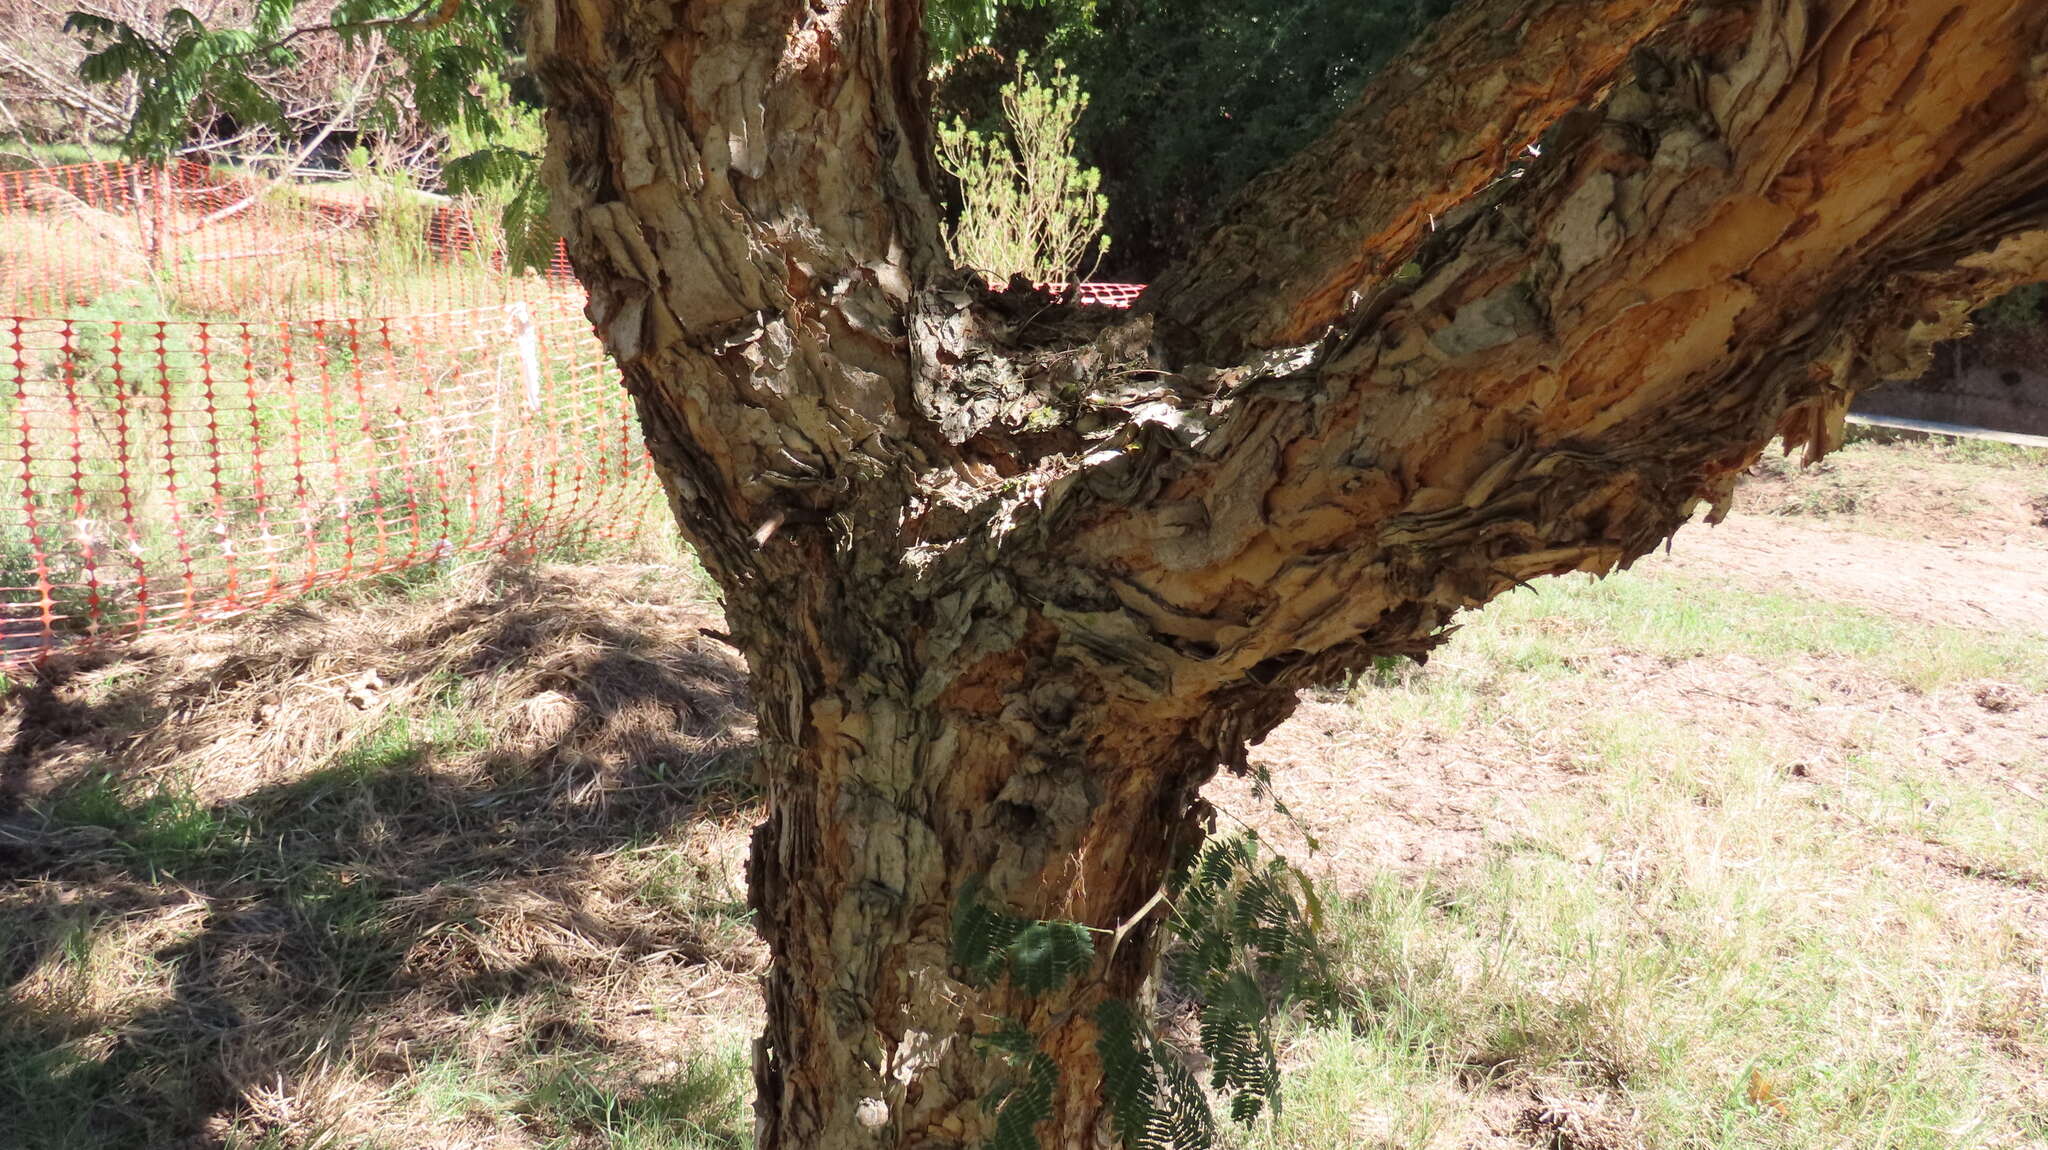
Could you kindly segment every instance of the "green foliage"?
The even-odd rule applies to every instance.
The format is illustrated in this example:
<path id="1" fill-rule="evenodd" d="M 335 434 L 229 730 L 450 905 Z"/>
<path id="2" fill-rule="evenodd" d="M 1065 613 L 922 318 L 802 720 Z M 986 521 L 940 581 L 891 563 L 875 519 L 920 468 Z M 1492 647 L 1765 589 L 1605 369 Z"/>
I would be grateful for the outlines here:
<path id="1" fill-rule="evenodd" d="M 1175 1052 L 1155 1040 L 1130 1003 L 1118 999 L 1103 1002 L 1095 1014 L 1098 1031 L 1096 1047 L 1103 1066 L 1103 1096 L 1110 1106 L 1112 1121 L 1122 1143 L 1131 1150 L 1205 1150 L 1216 1142 L 1216 1126 L 1205 1093 Z"/>
<path id="2" fill-rule="evenodd" d="M 1088 968 L 1092 961 L 1094 948 L 1091 932 L 1082 924 L 1057 921 L 1032 922 L 1018 933 L 1007 948 L 1011 981 L 1027 993 L 1042 993 L 1055 989 Z"/>
<path id="3" fill-rule="evenodd" d="M 68 15 L 64 30 L 82 37 L 91 51 L 79 67 L 80 78 L 93 83 L 109 83 L 131 77 L 140 83 L 125 145 L 131 156 L 165 158 L 181 144 L 196 117 L 209 108 L 248 122 L 279 124 L 282 116 L 275 102 L 249 78 L 252 67 L 288 68 L 294 59 L 283 43 L 298 0 L 256 0 L 247 27 L 209 28 L 199 16 L 182 6 L 170 9 L 155 28 L 144 28 L 104 15 L 79 10 Z"/>
<path id="4" fill-rule="evenodd" d="M 1074 130 L 1088 102 L 1077 81 L 1057 62 L 1050 77 L 1039 77 L 1020 57 L 1012 82 L 1002 89 L 1001 102 L 1006 131 L 982 133 L 956 118 L 938 128 L 938 160 L 960 184 L 960 214 L 948 242 L 956 262 L 1003 281 L 1020 274 L 1036 282 L 1071 282 L 1093 255 L 1096 259 L 1109 245 L 1102 228 L 1107 205 L 1099 190 L 1099 174 L 1073 157 Z"/>
<path id="5" fill-rule="evenodd" d="M 1232 1119 L 1249 1123 L 1270 1103 L 1277 1108 L 1280 1083 L 1273 1020 L 1296 1008 L 1305 1008 L 1312 1021 L 1326 1022 L 1337 1014 L 1342 998 L 1333 960 L 1322 940 L 1322 909 L 1309 879 L 1282 858 L 1264 854 L 1256 837 L 1248 833 L 1215 840 L 1174 880 L 1172 930 L 1181 944 L 1168 963 L 1172 977 L 1199 1003 L 1199 1041 L 1212 1066 L 1210 1085 L 1230 1098 Z M 1148 1129 L 1172 1116 L 1157 1106 L 1144 1117 Z M 1207 1146 L 1208 1142 L 1170 1143 L 1175 1147 Z"/>
<path id="6" fill-rule="evenodd" d="M 1096 99 L 1079 132 L 1083 156 L 1100 168 L 1110 207 L 1106 225 L 1118 239 L 1122 276 L 1143 279 L 1250 178 L 1293 154 L 1329 124 L 1380 67 L 1456 0 L 1282 0 L 1251 7 L 1225 0 L 1097 0 L 1093 35 L 1070 53 L 1078 76 Z"/>
<path id="7" fill-rule="evenodd" d="M 1062 0 L 929 0 L 925 11 L 928 48 L 934 63 L 942 67 L 975 50 L 991 47 L 997 37 L 1001 19 L 1007 11 L 1019 9 L 1045 9 L 1062 7 Z"/>
<path id="8" fill-rule="evenodd" d="M 375 37 L 400 65 L 406 82 L 377 88 L 371 95 L 369 120 L 389 122 L 408 106 L 435 126 L 459 125 L 484 134 L 502 131 L 502 108 L 493 104 L 479 80 L 500 74 L 510 63 L 509 45 L 516 39 L 518 10 L 513 0 L 462 0 L 433 9 L 410 0 L 344 0 L 333 7 L 327 23 L 302 26 L 296 22 L 303 0 L 255 0 L 246 24 L 216 28 L 189 8 L 175 7 L 154 23 L 136 23 L 85 10 L 69 14 L 64 30 L 81 38 L 89 52 L 80 67 L 80 77 L 95 84 L 135 79 L 138 91 L 123 148 L 132 158 L 163 159 L 176 152 L 198 124 L 220 115 L 245 124 L 264 124 L 288 136 L 292 129 L 274 97 L 252 78 L 256 72 L 286 70 L 302 62 L 298 44 L 312 33 L 328 33 L 354 45 Z"/>
<path id="9" fill-rule="evenodd" d="M 1149 279 L 1161 263 L 1249 179 L 1300 149 L 1355 97 L 1367 78 L 1458 0 L 1278 0 L 1251 8 L 1224 0 L 950 0 L 928 9 L 941 115 L 987 132 L 1000 122 L 1000 87 L 1021 55 L 1067 59 L 1094 105 L 1076 128 L 1081 160 L 1100 170 L 1108 231 L 1117 237 L 1116 276 Z"/>
<path id="10" fill-rule="evenodd" d="M 351 150 L 346 159 L 351 177 L 372 208 L 369 227 L 380 278 L 393 278 L 425 264 L 431 257 L 428 245 L 428 226 L 433 214 L 433 201 L 419 188 L 412 172 L 403 165 L 392 163 L 360 146 Z"/>
<path id="11" fill-rule="evenodd" d="M 1176 948 L 1168 964 L 1172 978 L 1197 1002 L 1201 1050 L 1211 1063 L 1210 1086 L 1229 1098 L 1231 1118 L 1249 1124 L 1270 1105 L 1278 1109 L 1280 1084 L 1274 1022 L 1295 1009 L 1305 1009 L 1312 1022 L 1329 1022 L 1343 1002 L 1333 960 L 1322 938 L 1322 909 L 1308 878 L 1282 858 L 1265 853 L 1250 833 L 1213 840 L 1169 885 Z M 1128 1150 L 1211 1150 L 1217 1139 L 1216 1123 L 1201 1085 L 1187 1069 L 1185 1056 L 1152 1032 L 1132 1003 L 1111 998 L 1095 1009 L 1103 1094 L 1119 1137 Z M 952 957 L 970 982 L 985 987 L 1006 973 L 1012 986 L 1033 996 L 1057 989 L 1091 968 L 1094 931 L 1079 923 L 1027 919 L 989 907 L 978 883 L 969 885 L 955 908 Z M 1036 1125 L 1049 1115 L 1057 1068 L 1015 1020 L 999 1019 L 999 1028 L 983 1041 L 1008 1059 L 1012 1074 L 987 1105 L 1000 1108 L 992 1146 L 998 1150 L 1034 1150 Z"/>
<path id="12" fill-rule="evenodd" d="M 1030 1034 L 1011 1020 L 982 1041 L 1006 1060 L 1013 1077 L 983 1098 L 983 1105 L 996 1111 L 995 1129 L 988 1145 L 989 1150 L 1038 1150 L 1036 1127 L 1052 1115 L 1052 1103 L 1058 1080 L 1058 1066 L 1038 1046 Z"/>
<path id="13" fill-rule="evenodd" d="M 1087 969 L 1094 958 L 1093 930 L 1082 924 L 1062 921 L 1034 920 L 1008 914 L 983 903 L 979 883 L 970 883 L 956 906 L 952 933 L 954 960 L 972 984 L 987 985 L 1006 973 L 1014 986 L 1037 995 L 1057 988 Z"/>
<path id="14" fill-rule="evenodd" d="M 976 985 L 987 985 L 1001 973 L 1007 961 L 1007 948 L 1030 920 L 1006 914 L 984 903 L 979 882 L 969 882 L 956 904 L 952 933 L 954 963 L 963 969 L 966 979 Z"/>
<path id="15" fill-rule="evenodd" d="M 489 130 L 480 130 L 459 121 L 448 127 L 449 158 L 442 167 L 442 179 L 449 192 L 485 210 L 470 212 L 473 220 L 494 214 L 502 231 L 502 246 L 513 269 L 546 267 L 553 254 L 557 237 L 547 217 L 548 198 L 538 170 L 546 142 L 541 110 L 517 101 L 506 82 L 495 75 L 483 74 L 476 85 L 481 99 L 492 111 Z"/>
<path id="16" fill-rule="evenodd" d="M 503 248 L 513 269 L 545 268 L 552 258 L 557 237 L 548 218 L 548 196 L 538 174 L 540 152 L 501 145 L 488 145 L 452 158 L 443 168 L 442 177 L 449 191 L 489 210 L 471 215 L 476 221 L 494 216 L 502 232 Z"/>
<path id="17" fill-rule="evenodd" d="M 2031 332 L 2048 325 L 2048 282 L 2020 286 L 1985 305 L 1976 314 L 1976 320 L 1982 327 L 1996 331 L 2017 332 Z"/>

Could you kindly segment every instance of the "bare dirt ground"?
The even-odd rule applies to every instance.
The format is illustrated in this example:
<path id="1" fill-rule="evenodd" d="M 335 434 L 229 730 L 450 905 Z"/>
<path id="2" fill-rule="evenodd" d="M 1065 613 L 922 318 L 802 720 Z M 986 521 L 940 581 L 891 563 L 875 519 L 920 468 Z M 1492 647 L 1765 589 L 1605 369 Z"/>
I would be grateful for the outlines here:
<path id="1" fill-rule="evenodd" d="M 1664 568 L 1751 589 L 1788 590 L 1872 608 L 1895 616 L 1954 626 L 2048 634 L 2048 547 L 2019 538 L 2001 545 L 1934 536 L 1925 539 L 1893 538 L 1838 526 L 1748 515 L 1712 527 L 1699 523 L 1675 539 L 1672 554 L 1644 560 L 1644 570 L 1652 574 Z M 2034 533 L 2048 538 L 2048 528 Z"/>
<path id="2" fill-rule="evenodd" d="M 1991 633 L 2048 636 L 2048 462 L 2011 470 L 1949 460 L 1938 448 L 1854 444 L 1813 471 L 1768 462 L 1742 486 L 1735 511 L 1721 524 L 1693 523 L 1662 553 L 1639 560 L 1631 574 L 1851 606 L 1890 618 Z M 1508 834 L 1517 814 L 1580 777 L 1585 750 L 1559 729 L 1559 713 L 1502 714 L 1489 724 L 1450 733 L 1426 727 L 1411 744 L 1412 724 L 1374 720 L 1340 692 L 1307 697 L 1294 718 L 1270 735 L 1260 755 L 1298 816 L 1322 839 L 1333 871 L 1349 864 L 1429 869 L 1469 857 L 1487 833 Z M 1677 723 L 1712 729 L 1767 727 L 1805 770 L 1824 770 L 1862 720 L 1880 719 L 1958 769 L 1989 772 L 2019 797 L 2048 803 L 2048 697 L 1998 684 L 1967 684 L 1927 694 L 1825 655 L 1775 667 L 1737 652 L 1684 660 L 1594 645 L 1567 656 L 1584 673 L 1568 709 L 1596 712 L 1619 706 L 1652 710 Z M 1218 783 L 1233 805 L 1258 810 L 1246 785 Z M 1465 669 L 1472 666 L 1455 637 L 1437 659 Z M 1269 827 L 1283 841 L 1291 835 L 1285 819 Z"/>
<path id="3" fill-rule="evenodd" d="M 1776 667 L 1737 653 L 1677 661 L 1625 652 L 1590 652 L 1600 669 L 1575 679 L 1573 697 L 1534 714 L 1503 713 L 1453 732 L 1406 716 L 1375 716 L 1347 697 L 1307 699 L 1292 719 L 1270 735 L 1253 760 L 1267 764 L 1292 819 L 1267 813 L 1242 780 L 1220 780 L 1211 795 L 1298 857 L 1315 859 L 1311 868 L 1342 882 L 1389 869 L 1419 873 L 1452 868 L 1519 834 L 1546 801 L 1586 781 L 1593 764 L 1581 719 L 1618 712 L 1652 713 L 1674 726 L 1769 739 L 1792 778 L 1819 783 L 1866 746 L 1872 726 L 1882 727 L 1885 738 L 1940 762 L 1945 770 L 2006 790 L 2015 804 L 2048 804 L 2048 695 L 2003 684 L 1964 683 L 1925 693 L 1823 658 Z M 2048 896 L 2048 859 L 2009 878 L 2016 887 Z M 2048 898 L 2015 904 L 2048 936 Z M 1309 852 L 1303 832 L 1318 839 L 1319 851 Z"/>
<path id="4" fill-rule="evenodd" d="M 1857 446 L 1803 474 L 1775 461 L 1761 469 L 1740 494 L 1736 513 L 1719 525 L 1696 524 L 1676 536 L 1669 554 L 1643 560 L 1645 573 L 1669 570 L 1756 590 L 1786 590 L 1870 608 L 1897 617 L 1962 627 L 2048 634 L 2048 479 L 2039 467 L 2005 470 L 1944 462 L 1931 448 Z"/>

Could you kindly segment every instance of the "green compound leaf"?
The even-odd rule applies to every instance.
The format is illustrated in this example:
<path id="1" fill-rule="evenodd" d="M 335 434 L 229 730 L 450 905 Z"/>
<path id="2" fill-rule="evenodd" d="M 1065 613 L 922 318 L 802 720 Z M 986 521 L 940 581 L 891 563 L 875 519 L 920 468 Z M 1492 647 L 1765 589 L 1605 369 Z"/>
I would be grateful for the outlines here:
<path id="1" fill-rule="evenodd" d="M 1054 1094 L 1058 1080 L 1058 1068 L 1051 1058 L 1039 1050 L 1033 1037 L 1014 1021 L 1006 1021 L 1001 1029 L 985 1037 L 984 1042 L 1005 1056 L 1012 1073 L 1011 1080 L 983 1101 L 996 1109 L 996 1122 L 987 1150 L 1039 1150 L 1037 1126 L 1052 1116 Z"/>
<path id="2" fill-rule="evenodd" d="M 1152 1050 L 1154 1069 L 1159 1074 L 1161 1099 L 1136 1150 L 1211 1150 L 1215 1143 L 1216 1127 L 1207 1097 L 1194 1077 L 1173 1053 L 1155 1045 Z"/>
<path id="3" fill-rule="evenodd" d="M 1200 1047 L 1210 1062 L 1210 1085 L 1230 1099 L 1230 1118 L 1246 1124 L 1279 1105 L 1279 1073 L 1273 1019 L 1301 1007 L 1314 1019 L 1330 1019 L 1343 1000 L 1333 960 L 1321 940 L 1321 908 L 1310 880 L 1285 860 L 1265 854 L 1255 835 L 1245 834 L 1211 841 L 1169 884 L 1177 944 L 1167 959 L 1172 978 L 1196 1001 Z M 1096 1050 L 1102 1067 L 1101 1090 L 1113 1129 L 1124 1150 L 1214 1150 L 1218 1128 L 1208 1095 L 1179 1052 L 1153 1034 L 1134 1004 L 1112 999 L 1095 1008 Z M 966 887 L 954 913 L 954 961 L 980 986 L 1005 976 L 1017 990 L 1034 995 L 1054 990 L 1092 968 L 1095 932 L 1080 923 L 1029 919 L 987 906 L 977 882 Z M 981 1041 L 1006 1055 L 1014 1071 L 983 1103 L 998 1115 L 990 1150 L 1037 1150 L 1037 1126 L 1050 1116 L 1058 1069 L 1020 1025 L 1008 1021 Z"/>
<path id="4" fill-rule="evenodd" d="M 976 879 L 966 885 L 956 906 L 952 930 L 953 962 L 965 970 L 968 981 L 978 985 L 985 985 L 993 980 L 1007 965 L 1009 946 L 1031 921 L 993 909 L 981 900 L 981 883 Z"/>
<path id="5" fill-rule="evenodd" d="M 1333 960 L 1321 940 L 1321 909 L 1311 882 L 1285 860 L 1265 855 L 1256 837 L 1248 833 L 1210 841 L 1178 882 L 1173 928 L 1180 941 L 1168 964 L 1173 977 L 1197 1001 L 1200 1043 L 1211 1064 L 1210 1085 L 1230 1097 L 1232 1118 L 1247 1123 L 1278 1102 L 1279 1074 L 1272 1020 L 1292 1009 L 1303 1008 L 1312 1020 L 1334 1017 L 1342 1000 Z"/>
<path id="6" fill-rule="evenodd" d="M 1113 998 L 1102 1003 L 1095 1014 L 1098 1030 L 1096 1048 L 1103 1067 L 1102 1094 L 1110 1109 L 1113 1124 L 1122 1142 L 1129 1147 L 1139 1145 L 1154 1116 L 1158 1090 L 1149 1043 L 1144 1042 L 1138 1017 L 1128 1002 Z"/>
<path id="7" fill-rule="evenodd" d="M 1043 993 L 1058 987 L 1089 967 L 1093 959 L 1094 945 L 1090 930 L 1079 923 L 1037 920 L 1019 931 L 1008 946 L 1010 976 L 1014 985 L 1028 993 Z"/>
<path id="8" fill-rule="evenodd" d="M 1005 972 L 1017 988 L 1033 995 L 1057 988 L 1088 969 L 1094 958 L 1093 930 L 1077 922 L 1027 919 L 992 907 L 983 902 L 979 881 L 968 883 L 956 905 L 953 924 L 953 959 L 974 985 L 987 985 Z"/>
<path id="9" fill-rule="evenodd" d="M 1110 999 L 1097 1008 L 1097 1050 L 1103 1065 L 1103 1096 L 1110 1109 L 1112 1123 L 1123 1145 L 1131 1150 L 1213 1150 L 1216 1128 L 1206 1095 L 1175 1053 L 1151 1037 L 1129 1002 Z"/>

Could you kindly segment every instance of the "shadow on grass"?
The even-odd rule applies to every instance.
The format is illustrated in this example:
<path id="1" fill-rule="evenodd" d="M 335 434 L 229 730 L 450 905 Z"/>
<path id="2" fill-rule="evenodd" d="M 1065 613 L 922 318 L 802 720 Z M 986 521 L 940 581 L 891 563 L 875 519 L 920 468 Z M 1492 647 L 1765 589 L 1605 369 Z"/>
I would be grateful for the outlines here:
<path id="1" fill-rule="evenodd" d="M 195 669 L 171 654 L 103 658 L 52 673 L 21 696 L 5 767 L 15 807 L 0 823 L 0 1142 L 26 1148 L 299 1144 L 330 1115 L 294 1116 L 286 1083 L 316 1079 L 346 1062 L 356 1077 L 398 1082 L 451 1046 L 457 1020 L 561 997 L 562 988 L 653 963 L 739 967 L 755 961 L 736 895 L 664 882 L 666 847 L 695 822 L 735 823 L 748 804 L 752 738 L 737 661 L 696 631 L 711 618 L 698 604 L 630 602 L 577 573 L 496 570 L 488 586 L 441 597 L 407 587 L 405 603 L 286 608 L 231 636 Z M 504 1108 L 557 1143 L 741 1146 L 739 1107 L 699 1065 L 620 1083 L 621 1037 L 570 1008 L 526 1011 L 514 1043 L 533 1069 L 503 1101 L 453 1101 L 456 1110 Z M 268 709 L 271 722 L 330 723 L 336 734 L 283 768 L 232 761 L 261 743 L 248 715 L 227 723 L 217 713 Z M 306 731 L 287 729 L 262 738 L 302 747 Z M 222 796 L 215 778 L 262 780 Z M 335 665 L 372 669 L 333 684 Z"/>

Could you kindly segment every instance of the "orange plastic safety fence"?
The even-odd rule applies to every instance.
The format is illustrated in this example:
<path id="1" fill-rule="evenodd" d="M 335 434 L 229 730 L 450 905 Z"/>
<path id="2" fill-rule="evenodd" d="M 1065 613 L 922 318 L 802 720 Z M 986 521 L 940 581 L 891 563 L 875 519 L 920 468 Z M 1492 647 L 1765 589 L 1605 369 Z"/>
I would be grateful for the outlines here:
<path id="1" fill-rule="evenodd" d="M 1146 285 L 1138 284 L 1099 282 L 1083 282 L 1076 286 L 1077 301 L 1081 304 L 1122 308 L 1129 308 L 1145 290 Z"/>
<path id="2" fill-rule="evenodd" d="M 583 298 L 560 255 L 549 272 L 513 276 L 466 213 L 444 204 L 414 216 L 422 243 L 408 247 L 344 200 L 278 207 L 295 190 L 221 179 L 196 164 L 167 169 L 107 164 L 0 174 L 0 665 L 34 662 L 60 650 L 235 614 L 325 586 L 474 552 L 528 550 L 573 539 L 633 535 L 656 488 L 629 401 L 581 312 Z"/>
<path id="3" fill-rule="evenodd" d="M 0 419 L 11 463 L 0 476 L 0 649 L 9 661 L 31 660 L 72 645 L 230 615 L 330 584 L 477 551 L 525 550 L 571 538 L 630 535 L 654 488 L 633 415 L 572 296 L 556 300 L 399 318 L 221 323 L 7 317 L 0 320 Z"/>

